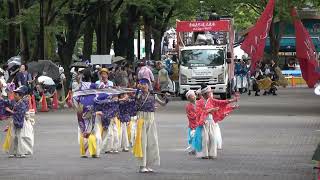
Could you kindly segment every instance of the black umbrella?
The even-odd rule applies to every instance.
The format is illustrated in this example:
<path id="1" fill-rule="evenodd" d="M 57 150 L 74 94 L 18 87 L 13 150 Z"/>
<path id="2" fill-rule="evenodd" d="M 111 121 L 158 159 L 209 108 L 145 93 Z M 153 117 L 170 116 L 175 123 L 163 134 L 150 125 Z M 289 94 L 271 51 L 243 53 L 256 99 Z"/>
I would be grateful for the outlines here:
<path id="1" fill-rule="evenodd" d="M 70 67 L 74 67 L 83 68 L 87 68 L 88 66 L 86 63 L 82 62 L 76 62 L 72 64 L 71 63 Z"/>
<path id="2" fill-rule="evenodd" d="M 31 73 L 37 73 L 41 75 L 45 75 L 50 77 L 55 80 L 58 80 L 60 76 L 59 69 L 59 68 L 56 64 L 49 60 L 39 60 L 38 62 L 34 61 L 29 63 L 28 66 L 28 72 Z"/>
<path id="3" fill-rule="evenodd" d="M 15 66 L 20 66 L 21 64 L 21 57 L 19 56 L 13 56 L 15 57 L 11 57 L 7 62 L 8 66 L 8 69 L 10 69 Z"/>

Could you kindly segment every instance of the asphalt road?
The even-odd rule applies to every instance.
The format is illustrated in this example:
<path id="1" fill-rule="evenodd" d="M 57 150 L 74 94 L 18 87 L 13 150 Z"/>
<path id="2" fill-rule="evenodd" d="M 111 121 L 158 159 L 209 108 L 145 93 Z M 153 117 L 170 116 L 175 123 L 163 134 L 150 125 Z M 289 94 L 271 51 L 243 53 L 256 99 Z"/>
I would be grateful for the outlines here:
<path id="1" fill-rule="evenodd" d="M 70 180 L 89 180 L 146 179 L 175 179 L 179 180 L 190 179 L 212 179 L 222 180 L 226 179 L 257 180 L 307 180 L 312 179 L 312 165 L 311 157 L 319 141 L 320 130 L 320 96 L 315 96 L 312 89 L 298 88 L 300 89 L 284 89 L 279 91 L 279 96 L 255 97 L 243 95 L 240 102 L 240 108 L 220 124 L 223 140 L 223 150 L 218 152 L 218 160 L 201 160 L 189 155 L 185 151 L 187 139 L 187 122 L 184 110 L 185 101 L 172 101 L 167 107 L 159 109 L 156 117 L 160 145 L 161 167 L 155 167 L 156 173 L 152 174 L 139 174 L 134 159 L 130 153 L 123 153 L 112 155 L 102 154 L 100 159 L 83 159 L 79 157 L 79 147 L 77 141 L 77 124 L 74 112 L 67 110 L 37 114 L 37 123 L 35 127 L 35 152 L 33 156 L 25 159 L 9 159 L 5 153 L 0 152 L 0 180 L 13 179 L 35 180 L 39 179 Z M 0 141 L 3 142 L 5 133 L 0 132 Z M 4 128 L 6 122 L 0 122 L 0 129 Z"/>

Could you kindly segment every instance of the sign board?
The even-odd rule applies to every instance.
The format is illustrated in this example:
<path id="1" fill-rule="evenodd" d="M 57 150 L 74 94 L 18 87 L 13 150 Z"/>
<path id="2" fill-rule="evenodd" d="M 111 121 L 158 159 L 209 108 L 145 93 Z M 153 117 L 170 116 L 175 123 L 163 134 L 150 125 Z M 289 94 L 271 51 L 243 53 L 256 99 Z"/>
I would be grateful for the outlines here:
<path id="1" fill-rule="evenodd" d="M 178 21 L 176 25 L 176 31 L 179 32 L 191 32 L 208 31 L 219 32 L 223 31 L 228 32 L 230 29 L 230 21 L 228 20 L 221 20 L 219 21 Z"/>
<path id="2" fill-rule="evenodd" d="M 94 64 L 112 64 L 112 55 L 91 55 L 91 63 Z"/>
<path id="3" fill-rule="evenodd" d="M 196 69 L 192 69 L 192 77 L 212 77 L 212 71 L 210 69 L 206 68 L 198 68 Z"/>

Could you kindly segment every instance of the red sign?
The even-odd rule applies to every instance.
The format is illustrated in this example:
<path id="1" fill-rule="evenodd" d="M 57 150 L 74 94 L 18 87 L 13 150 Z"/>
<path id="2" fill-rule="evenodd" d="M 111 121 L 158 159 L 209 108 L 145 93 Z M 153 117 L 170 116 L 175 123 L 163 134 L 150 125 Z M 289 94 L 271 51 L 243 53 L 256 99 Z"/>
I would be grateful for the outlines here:
<path id="1" fill-rule="evenodd" d="M 218 21 L 178 21 L 176 25 L 176 31 L 179 32 L 191 32 L 208 31 L 213 31 L 217 32 L 226 31 L 226 32 L 230 31 L 230 21 L 226 20 L 222 20 Z"/>

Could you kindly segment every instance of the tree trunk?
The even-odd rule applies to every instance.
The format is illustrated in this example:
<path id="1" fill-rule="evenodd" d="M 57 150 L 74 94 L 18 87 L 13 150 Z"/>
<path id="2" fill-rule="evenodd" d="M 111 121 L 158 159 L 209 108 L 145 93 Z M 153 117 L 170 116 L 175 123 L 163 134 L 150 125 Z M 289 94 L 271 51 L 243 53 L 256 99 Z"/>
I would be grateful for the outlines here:
<path id="1" fill-rule="evenodd" d="M 128 35 L 127 50 L 128 48 L 127 55 L 127 59 L 129 63 L 133 63 L 134 59 L 135 51 L 134 44 L 135 34 L 137 26 L 137 23 L 139 18 L 139 14 L 137 11 L 137 6 L 133 5 L 132 5 L 127 9 L 129 10 L 128 23 Z"/>
<path id="2" fill-rule="evenodd" d="M 144 34 L 145 38 L 144 36 L 145 40 L 145 55 L 146 59 L 150 59 L 151 57 L 151 25 L 149 24 L 149 20 L 146 18 L 144 18 L 144 32 L 145 36 Z"/>
<path id="3" fill-rule="evenodd" d="M 99 16 L 100 24 L 100 50 L 99 54 L 105 55 L 106 54 L 110 54 L 107 51 L 107 45 L 108 27 L 108 7 L 109 7 L 105 2 L 100 9 L 100 14 L 99 12 L 100 18 Z"/>
<path id="4" fill-rule="evenodd" d="M 101 24 L 100 26 L 100 21 L 98 18 L 97 22 L 98 22 L 95 28 L 96 37 L 97 43 L 97 47 L 96 54 L 101 54 L 101 35 L 100 31 L 101 32 L 100 28 Z"/>
<path id="5" fill-rule="evenodd" d="M 40 33 L 38 32 L 37 31 L 35 43 L 34 45 L 34 49 L 33 47 L 31 55 L 31 60 L 35 61 L 39 61 L 38 60 L 40 56 L 39 55 L 39 47 L 40 37 Z"/>
<path id="6" fill-rule="evenodd" d="M 106 42 L 106 53 L 109 54 L 110 54 L 111 46 L 112 48 L 112 43 L 114 39 L 114 24 L 115 22 L 112 15 L 110 11 L 110 10 L 109 8 L 107 15 L 107 38 L 105 44 Z"/>
<path id="7" fill-rule="evenodd" d="M 9 36 L 8 39 L 8 52 L 7 57 L 11 57 L 16 55 L 16 46 L 17 48 L 16 41 L 17 43 L 16 34 L 16 28 L 14 24 L 9 24 L 8 29 Z M 16 15 L 16 9 L 14 1 L 8 1 L 8 17 L 9 19 L 13 19 Z"/>
<path id="8" fill-rule="evenodd" d="M 285 26 L 285 22 L 281 21 L 279 23 L 279 31 L 277 35 L 275 28 L 275 23 L 272 22 L 271 25 L 269 33 L 270 42 L 271 54 L 273 60 L 277 61 L 279 60 L 279 56 L 278 56 L 280 49 L 280 42 L 283 35 L 284 30 Z"/>
<path id="9" fill-rule="evenodd" d="M 20 24 L 20 44 L 21 54 L 21 58 L 22 62 L 26 63 L 27 62 L 29 61 L 30 57 L 29 49 L 29 45 L 27 35 L 27 29 L 24 24 Z"/>
<path id="10" fill-rule="evenodd" d="M 141 55 L 141 51 L 140 53 L 141 48 L 140 39 L 141 39 L 140 30 L 140 22 L 137 26 L 138 37 L 137 38 L 137 59 L 140 59 Z"/>
<path id="11" fill-rule="evenodd" d="M 154 50 L 152 55 L 152 59 L 157 61 L 160 60 L 161 60 L 161 42 L 162 38 L 161 33 L 157 32 L 155 32 L 153 33 L 154 41 Z"/>
<path id="12" fill-rule="evenodd" d="M 119 37 L 116 44 L 118 45 L 115 47 L 115 51 L 118 57 L 119 56 L 126 56 L 127 54 L 127 46 L 128 36 L 129 32 L 128 31 L 128 17 L 127 10 L 124 10 L 124 11 L 121 17 L 121 22 L 119 26 L 119 31 L 120 29 L 119 36 Z"/>
<path id="13" fill-rule="evenodd" d="M 72 62 L 72 57 L 76 43 L 79 37 L 81 23 L 83 22 L 78 18 L 76 18 L 70 15 L 66 17 L 67 29 L 66 36 L 62 33 L 56 35 L 56 37 L 58 44 L 58 54 L 60 58 L 60 63 L 63 67 L 65 70 L 66 75 L 67 79 L 67 82 L 70 82 L 70 78 L 71 80 L 69 69 L 70 71 L 70 66 Z"/>
<path id="14" fill-rule="evenodd" d="M 85 60 L 89 60 L 91 55 L 92 55 L 93 41 L 94 25 L 93 21 L 92 19 L 88 19 L 85 26 L 86 31 L 84 32 L 84 36 L 83 53 L 83 57 Z"/>
<path id="15" fill-rule="evenodd" d="M 29 47 L 27 35 L 27 29 L 23 23 L 22 21 L 20 24 L 20 43 L 21 61 L 25 63 L 28 62 L 29 58 L 30 58 L 29 51 Z M 18 3 L 19 15 L 24 8 L 24 5 L 23 0 L 18 0 Z"/>
<path id="16" fill-rule="evenodd" d="M 0 42 L 0 60 L 2 60 L 0 63 L 5 64 L 9 58 L 7 55 L 8 55 L 8 42 L 7 40 L 3 40 L 1 41 Z"/>

